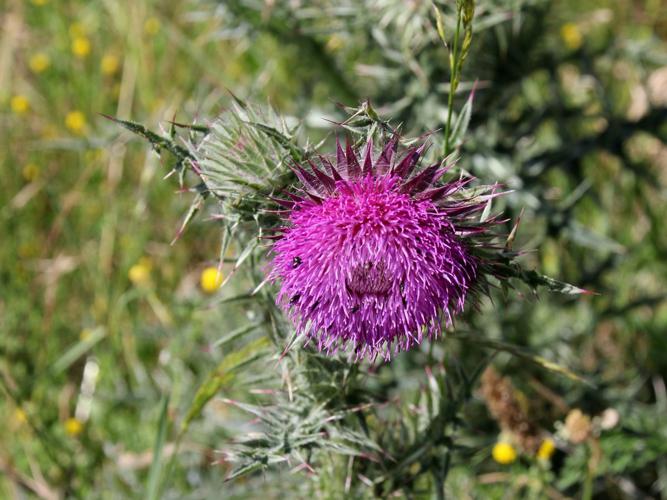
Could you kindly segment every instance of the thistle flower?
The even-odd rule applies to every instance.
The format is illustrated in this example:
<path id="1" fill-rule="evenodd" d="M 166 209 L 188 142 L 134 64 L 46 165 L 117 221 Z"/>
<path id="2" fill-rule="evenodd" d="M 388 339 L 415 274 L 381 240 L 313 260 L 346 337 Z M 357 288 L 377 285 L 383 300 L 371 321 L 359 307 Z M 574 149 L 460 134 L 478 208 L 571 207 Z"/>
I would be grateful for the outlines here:
<path id="1" fill-rule="evenodd" d="M 295 324 L 297 331 L 316 343 L 319 350 L 332 354 L 342 347 L 353 345 L 355 358 L 382 356 L 388 360 L 392 353 L 407 349 L 440 335 L 443 321 L 450 327 L 455 316 L 463 311 L 466 299 L 484 287 L 483 263 L 474 248 L 487 238 L 487 227 L 493 220 L 482 223 L 475 216 L 495 194 L 465 198 L 460 191 L 471 179 L 462 178 L 444 183 L 438 182 L 450 167 L 437 162 L 417 172 L 417 167 L 426 145 L 410 148 L 398 160 L 397 155 L 398 138 L 394 137 L 386 143 L 379 154 L 375 154 L 372 139 L 368 141 L 361 159 L 348 143 L 344 150 L 338 142 L 335 165 L 326 157 L 319 157 L 320 166 L 310 161 L 310 171 L 299 165 L 293 167 L 302 187 L 288 194 L 290 200 L 276 200 L 285 210 L 279 211 L 285 218 L 274 243 L 271 278 L 281 281 L 278 302 Z"/>

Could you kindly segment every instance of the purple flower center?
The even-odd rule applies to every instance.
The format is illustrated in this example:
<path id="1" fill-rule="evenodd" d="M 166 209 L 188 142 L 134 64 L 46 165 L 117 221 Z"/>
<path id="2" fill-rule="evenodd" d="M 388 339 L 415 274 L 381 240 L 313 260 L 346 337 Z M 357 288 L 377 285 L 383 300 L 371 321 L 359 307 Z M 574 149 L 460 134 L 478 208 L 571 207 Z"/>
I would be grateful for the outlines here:
<path id="1" fill-rule="evenodd" d="M 361 264 L 357 265 L 352 269 L 350 277 L 347 282 L 347 287 L 350 293 L 360 296 L 367 295 L 371 295 L 386 296 L 392 287 L 392 279 L 388 271 L 386 264 L 382 261 L 376 263 L 368 261 Z"/>

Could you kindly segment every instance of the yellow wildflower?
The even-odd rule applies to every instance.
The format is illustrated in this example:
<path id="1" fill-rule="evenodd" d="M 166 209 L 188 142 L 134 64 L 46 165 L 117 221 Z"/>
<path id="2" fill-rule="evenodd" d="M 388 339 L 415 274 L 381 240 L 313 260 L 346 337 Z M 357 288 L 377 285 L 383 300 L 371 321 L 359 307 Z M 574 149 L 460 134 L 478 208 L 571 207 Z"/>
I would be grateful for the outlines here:
<path id="1" fill-rule="evenodd" d="M 583 42 L 583 36 L 577 25 L 573 23 L 567 23 L 562 26 L 560 31 L 561 37 L 566 47 L 572 50 L 577 50 L 582 46 Z"/>
<path id="2" fill-rule="evenodd" d="M 503 442 L 499 442 L 494 445 L 492 451 L 492 455 L 494 460 L 500 464 L 506 465 L 514 462 L 517 457 L 517 453 L 513 446 L 507 443 Z"/>
<path id="3" fill-rule="evenodd" d="M 74 38 L 79 37 L 83 37 L 86 35 L 86 31 L 85 27 L 82 23 L 78 22 L 75 22 L 70 25 L 69 29 L 69 33 L 70 37 Z"/>
<path id="4" fill-rule="evenodd" d="M 120 66 L 118 58 L 113 54 L 105 54 L 102 59 L 100 64 L 100 68 L 102 73 L 107 76 L 111 76 L 115 74 L 118 70 L 119 66 Z"/>
<path id="5" fill-rule="evenodd" d="M 88 163 L 92 163 L 98 161 L 102 158 L 103 152 L 102 150 L 98 148 L 93 148 L 95 149 L 90 149 L 85 152 L 84 154 L 84 158 L 87 164 Z"/>
<path id="6" fill-rule="evenodd" d="M 80 111 L 71 111 L 66 115 L 65 120 L 65 124 L 68 129 L 72 132 L 76 134 L 82 134 L 86 127 L 86 118 L 84 114 Z"/>
<path id="7" fill-rule="evenodd" d="M 150 279 L 150 273 L 152 268 L 152 264 L 149 258 L 143 256 L 138 263 L 134 265 L 129 269 L 128 276 L 131 282 L 136 286 L 142 286 L 148 283 Z"/>
<path id="8" fill-rule="evenodd" d="M 14 414 L 14 419 L 17 424 L 21 425 L 26 423 L 27 421 L 27 415 L 25 411 L 21 408 L 16 408 Z"/>
<path id="9" fill-rule="evenodd" d="M 43 128 L 39 136 L 43 139 L 53 139 L 59 137 L 61 134 L 59 127 L 52 123 L 47 123 Z"/>
<path id="10" fill-rule="evenodd" d="M 23 167 L 22 172 L 23 177 L 26 181 L 31 182 L 37 179 L 39 175 L 39 168 L 36 164 L 32 163 L 28 163 Z"/>
<path id="11" fill-rule="evenodd" d="M 554 453 L 556 449 L 555 442 L 550 438 L 546 438 L 541 444 L 537 452 L 537 458 L 543 460 L 548 461 Z"/>
<path id="12" fill-rule="evenodd" d="M 25 113 L 29 110 L 30 106 L 30 102 L 29 102 L 28 98 L 23 95 L 16 95 L 11 98 L 10 102 L 10 106 L 12 110 L 15 114 L 20 115 Z"/>
<path id="13" fill-rule="evenodd" d="M 48 2 L 48 0 L 31 0 L 32 4 L 38 6 L 43 6 L 47 4 Z"/>
<path id="14" fill-rule="evenodd" d="M 98 317 L 102 317 L 107 315 L 108 309 L 108 300 L 104 297 L 100 295 L 96 295 L 95 300 L 94 299 L 92 308 L 94 314 Z"/>
<path id="15" fill-rule="evenodd" d="M 48 55 L 42 52 L 37 52 L 31 56 L 28 62 L 29 68 L 35 73 L 41 73 L 47 69 L 50 65 L 50 59 Z"/>
<path id="16" fill-rule="evenodd" d="M 160 28 L 160 21 L 155 17 L 149 17 L 144 24 L 144 31 L 149 35 L 154 36 L 159 32 Z"/>
<path id="17" fill-rule="evenodd" d="M 330 36 L 326 44 L 326 48 L 330 51 L 335 52 L 342 48 L 344 44 L 344 39 L 340 36 L 335 34 Z"/>
<path id="18" fill-rule="evenodd" d="M 33 258 L 39 255 L 40 251 L 40 247 L 33 241 L 29 242 L 25 242 L 20 245 L 18 249 L 18 253 L 20 258 L 26 259 Z"/>
<path id="19" fill-rule="evenodd" d="M 79 339 L 83 342 L 84 342 L 91 338 L 93 331 L 89 328 L 85 328 L 83 329 L 82 329 L 79 335 Z"/>
<path id="20" fill-rule="evenodd" d="M 71 47 L 72 53 L 78 58 L 82 59 L 89 55 L 91 50 L 91 46 L 90 42 L 88 38 L 84 36 L 78 36 L 73 39 Z"/>
<path id="21" fill-rule="evenodd" d="M 73 437 L 79 436 L 83 430 L 83 423 L 76 418 L 70 416 L 64 423 L 64 427 L 67 434 Z"/>
<path id="22" fill-rule="evenodd" d="M 221 272 L 215 267 L 208 267 L 202 271 L 200 278 L 200 284 L 203 291 L 210 294 L 216 292 L 220 287 L 223 281 L 223 276 Z"/>

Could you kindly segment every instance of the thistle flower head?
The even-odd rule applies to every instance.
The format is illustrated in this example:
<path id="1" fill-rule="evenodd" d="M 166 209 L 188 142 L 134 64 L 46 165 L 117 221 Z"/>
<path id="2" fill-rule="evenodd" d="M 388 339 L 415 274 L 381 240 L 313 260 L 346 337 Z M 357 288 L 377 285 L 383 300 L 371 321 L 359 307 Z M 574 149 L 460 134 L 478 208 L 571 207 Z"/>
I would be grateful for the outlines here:
<path id="1" fill-rule="evenodd" d="M 272 277 L 281 283 L 278 301 L 294 322 L 298 331 L 317 343 L 319 350 L 334 354 L 340 347 L 353 346 L 356 358 L 383 356 L 388 359 L 393 351 L 408 350 L 428 337 L 440 336 L 443 321 L 448 326 L 463 309 L 467 297 L 479 287 L 481 263 L 467 237 L 485 231 L 485 224 L 474 223 L 472 217 L 486 205 L 480 198 L 466 199 L 458 193 L 470 179 L 439 182 L 449 167 L 438 162 L 420 170 L 416 169 L 426 145 L 409 149 L 397 158 L 398 140 L 395 136 L 376 154 L 370 139 L 360 159 L 349 143 L 344 150 L 338 143 L 335 164 L 326 157 L 319 157 L 319 165 L 309 161 L 309 170 L 298 164 L 294 170 L 302 185 L 296 192 L 288 193 L 290 200 L 275 200 L 284 207 L 285 222 L 273 247 Z"/>

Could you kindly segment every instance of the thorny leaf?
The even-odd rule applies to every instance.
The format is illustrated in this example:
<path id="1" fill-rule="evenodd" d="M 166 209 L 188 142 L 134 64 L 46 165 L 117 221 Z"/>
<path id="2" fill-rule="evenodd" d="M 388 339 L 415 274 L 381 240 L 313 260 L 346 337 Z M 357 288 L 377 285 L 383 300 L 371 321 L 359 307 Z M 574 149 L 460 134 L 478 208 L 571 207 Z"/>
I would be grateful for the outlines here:
<path id="1" fill-rule="evenodd" d="M 269 344 L 269 340 L 265 336 L 251 342 L 237 351 L 227 354 L 215 370 L 211 372 L 205 382 L 200 386 L 195 395 L 192 403 L 181 425 L 181 434 L 186 432 L 191 422 L 199 416 L 206 405 L 219 391 L 234 380 L 236 373 L 240 368 L 257 360 L 266 354 L 266 349 Z"/>

